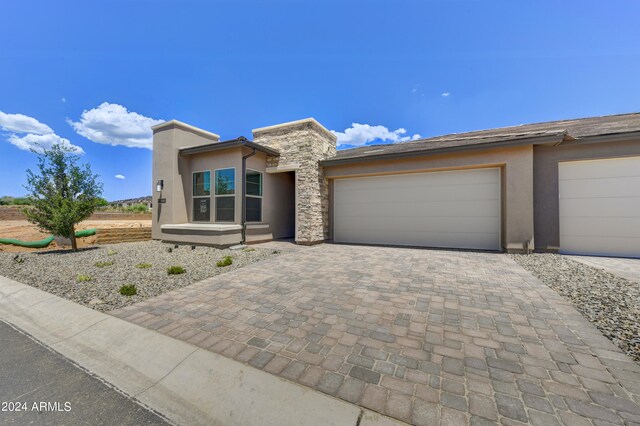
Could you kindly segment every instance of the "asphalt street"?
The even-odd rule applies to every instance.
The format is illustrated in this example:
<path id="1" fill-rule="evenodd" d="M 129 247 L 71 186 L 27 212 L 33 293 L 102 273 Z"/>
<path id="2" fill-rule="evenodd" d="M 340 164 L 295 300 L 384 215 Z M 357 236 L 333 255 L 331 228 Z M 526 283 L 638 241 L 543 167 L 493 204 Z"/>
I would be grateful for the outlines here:
<path id="1" fill-rule="evenodd" d="M 92 375 L 81 369 L 59 354 L 50 350 L 4 322 L 0 321 L 0 425 L 164 425 L 168 424 L 163 418 L 139 405 L 135 401 L 119 392 Z"/>

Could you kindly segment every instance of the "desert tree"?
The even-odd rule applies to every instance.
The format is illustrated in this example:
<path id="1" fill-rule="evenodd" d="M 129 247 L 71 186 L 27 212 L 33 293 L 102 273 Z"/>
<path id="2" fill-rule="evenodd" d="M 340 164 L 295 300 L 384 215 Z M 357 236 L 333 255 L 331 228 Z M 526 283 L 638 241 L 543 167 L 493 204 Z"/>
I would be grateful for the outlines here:
<path id="1" fill-rule="evenodd" d="M 103 186 L 98 180 L 98 175 L 93 174 L 89 164 L 78 164 L 79 156 L 73 149 L 56 144 L 49 149 L 32 150 L 38 156 L 37 165 L 37 172 L 27 169 L 27 189 L 33 202 L 32 206 L 23 210 L 29 221 L 54 235 L 70 239 L 73 251 L 77 251 L 77 243 L 75 235 L 75 225 L 90 217 L 100 204 Z"/>

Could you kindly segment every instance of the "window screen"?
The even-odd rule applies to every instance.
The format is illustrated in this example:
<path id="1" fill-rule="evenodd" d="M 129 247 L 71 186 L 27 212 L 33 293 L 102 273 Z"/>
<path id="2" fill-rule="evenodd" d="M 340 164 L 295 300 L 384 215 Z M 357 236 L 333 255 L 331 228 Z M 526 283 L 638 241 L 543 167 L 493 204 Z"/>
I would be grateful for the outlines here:
<path id="1" fill-rule="evenodd" d="M 210 222 L 210 197 L 200 197 L 198 198 L 193 198 L 193 221 L 203 221 Z"/>
<path id="2" fill-rule="evenodd" d="M 235 197 L 231 196 L 219 196 L 215 198 L 216 202 L 216 222 L 233 222 L 235 219 Z"/>

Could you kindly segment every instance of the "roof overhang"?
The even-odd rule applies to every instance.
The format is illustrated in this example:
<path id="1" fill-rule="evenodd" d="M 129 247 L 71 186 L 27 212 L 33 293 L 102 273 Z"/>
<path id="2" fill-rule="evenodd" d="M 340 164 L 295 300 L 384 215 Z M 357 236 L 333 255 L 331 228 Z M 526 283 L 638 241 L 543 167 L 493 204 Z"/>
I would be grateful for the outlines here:
<path id="1" fill-rule="evenodd" d="M 227 141 L 218 142 L 186 148 L 179 149 L 179 155 L 186 156 L 195 155 L 195 154 L 212 152 L 221 150 L 245 146 L 272 156 L 279 156 L 280 154 L 278 151 L 250 141 L 244 138 L 239 138 Z"/>
<path id="2" fill-rule="evenodd" d="M 509 147 L 532 145 L 548 144 L 557 145 L 567 140 L 567 134 L 564 130 L 550 134 L 546 134 L 541 136 L 527 137 L 467 145 L 461 145 L 437 148 L 433 149 L 418 149 L 400 152 L 384 153 L 357 157 L 337 158 L 332 158 L 320 161 L 320 165 L 325 166 L 332 166 L 345 164 L 375 161 L 398 159 L 419 156 L 427 156 L 447 153 L 451 153 Z"/>
<path id="3" fill-rule="evenodd" d="M 640 140 L 640 131 L 634 131 L 632 132 L 626 132 L 605 134 L 586 136 L 575 138 L 569 141 L 567 141 L 563 144 L 588 144 L 592 143 L 613 142 L 625 142 L 636 141 Z"/>

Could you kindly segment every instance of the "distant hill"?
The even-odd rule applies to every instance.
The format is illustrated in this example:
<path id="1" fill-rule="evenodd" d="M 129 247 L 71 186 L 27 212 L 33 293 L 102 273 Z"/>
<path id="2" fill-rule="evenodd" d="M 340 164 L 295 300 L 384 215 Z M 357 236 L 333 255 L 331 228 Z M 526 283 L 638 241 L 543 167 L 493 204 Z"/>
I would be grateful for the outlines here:
<path id="1" fill-rule="evenodd" d="M 112 201 L 109 203 L 114 204 L 147 204 L 152 202 L 152 196 L 147 196 L 143 197 L 135 198 L 119 200 Z"/>

